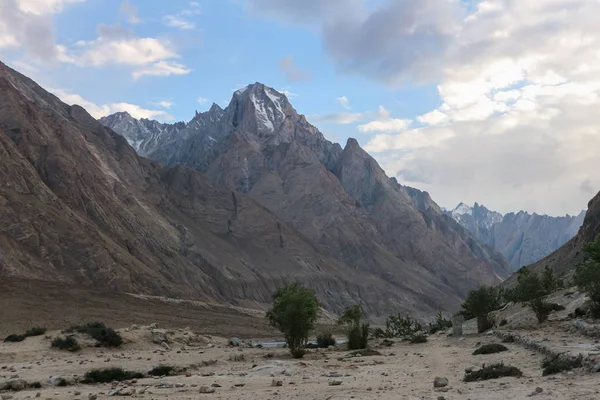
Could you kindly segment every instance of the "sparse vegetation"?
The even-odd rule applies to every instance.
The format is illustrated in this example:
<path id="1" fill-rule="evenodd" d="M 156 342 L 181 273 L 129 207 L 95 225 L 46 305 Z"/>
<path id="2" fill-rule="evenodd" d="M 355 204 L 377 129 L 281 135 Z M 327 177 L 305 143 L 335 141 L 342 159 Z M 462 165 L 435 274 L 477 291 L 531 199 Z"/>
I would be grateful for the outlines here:
<path id="1" fill-rule="evenodd" d="M 334 337 L 333 336 L 331 331 L 323 331 L 318 334 L 316 339 L 317 347 L 320 348 L 327 348 L 330 346 L 334 346 L 336 345 L 336 341 Z"/>
<path id="2" fill-rule="evenodd" d="M 386 337 L 386 333 L 385 332 L 382 328 L 378 327 L 372 330 L 372 335 L 373 337 L 378 339 L 380 338 L 384 338 Z"/>
<path id="3" fill-rule="evenodd" d="M 586 244 L 584 248 L 585 255 L 582 263 L 576 267 L 574 278 L 574 283 L 578 286 L 580 290 L 587 294 L 591 302 L 591 313 L 596 318 L 600 318 L 600 237 L 596 241 Z"/>
<path id="4" fill-rule="evenodd" d="M 478 289 L 470 292 L 462 306 L 461 314 L 467 319 L 477 317 L 477 322 L 478 332 L 481 333 L 489 329 L 493 326 L 493 321 L 488 314 L 492 311 L 498 309 L 500 305 L 500 293 L 495 287 L 487 286 L 482 286 Z"/>
<path id="5" fill-rule="evenodd" d="M 509 334 L 502 339 L 502 343 L 514 343 L 516 340 L 515 336 L 511 334 Z"/>
<path id="6" fill-rule="evenodd" d="M 293 357 L 300 358 L 305 354 L 305 346 L 307 342 L 309 332 L 312 330 L 317 319 L 318 303 L 314 292 L 297 283 L 294 283 L 283 287 L 276 291 L 273 297 L 273 305 L 266 315 L 269 321 L 270 325 L 278 329 L 283 333 L 289 349 Z"/>
<path id="7" fill-rule="evenodd" d="M 549 358 L 543 361 L 542 365 L 543 371 L 543 376 L 551 375 L 565 371 L 569 371 L 575 368 L 580 368 L 583 362 L 583 358 L 580 354 L 578 357 L 570 357 L 562 355 L 557 355 L 557 356 Z"/>
<path id="8" fill-rule="evenodd" d="M 36 389 L 40 389 L 42 386 L 40 382 L 36 381 L 28 384 L 28 387 L 31 388 Z"/>
<path id="9" fill-rule="evenodd" d="M 509 351 L 507 347 L 501 344 L 496 343 L 492 343 L 490 344 L 485 344 L 481 346 L 473 352 L 473 355 L 477 355 L 492 354 L 501 352 L 505 351 Z"/>
<path id="10" fill-rule="evenodd" d="M 246 360 L 245 354 L 243 353 L 237 353 L 239 354 L 234 354 L 229 357 L 229 361 L 232 362 L 242 362 Z"/>
<path id="11" fill-rule="evenodd" d="M 338 325 L 346 325 L 347 329 L 346 332 L 348 349 L 352 350 L 363 349 L 367 347 L 370 324 L 366 323 L 361 323 L 362 317 L 362 313 L 358 305 L 354 305 L 354 306 L 347 308 L 338 321 Z"/>
<path id="12" fill-rule="evenodd" d="M 438 332 L 439 331 L 444 331 L 447 329 L 452 327 L 452 321 L 448 319 L 444 318 L 444 317 L 441 311 L 436 315 L 436 318 L 434 322 L 429 324 L 429 332 L 430 334 L 434 334 Z"/>
<path id="13" fill-rule="evenodd" d="M 25 335 L 11 334 L 4 339 L 4 342 L 19 342 L 24 341 L 26 337 Z"/>
<path id="14" fill-rule="evenodd" d="M 505 292 L 505 297 L 516 302 L 522 302 L 528 305 L 534 312 L 539 323 L 546 321 L 551 312 L 561 308 L 561 305 L 547 303 L 545 297 L 561 287 L 564 283 L 556 278 L 552 270 L 547 265 L 541 275 L 524 267 L 519 272 L 517 286 L 513 289 Z"/>
<path id="15" fill-rule="evenodd" d="M 72 335 L 64 337 L 58 337 L 54 339 L 51 343 L 51 348 L 56 348 L 62 350 L 67 350 L 72 352 L 80 350 L 80 346 L 77 341 Z"/>
<path id="16" fill-rule="evenodd" d="M 85 373 L 83 383 L 89 384 L 98 383 L 109 383 L 115 381 L 121 381 L 133 379 L 139 379 L 145 377 L 142 373 L 124 370 L 121 368 L 115 367 L 117 368 L 111 368 L 97 369 L 91 370 Z"/>
<path id="17" fill-rule="evenodd" d="M 405 317 L 399 314 L 395 315 L 390 315 L 386 321 L 385 337 L 390 338 L 394 338 L 398 337 L 405 338 L 409 338 L 418 332 L 424 331 L 421 324 L 409 316 Z"/>
<path id="18" fill-rule="evenodd" d="M 421 333 L 417 333 L 411 336 L 410 341 L 410 343 L 414 344 L 421 343 L 426 343 L 427 341 L 427 337 L 424 333 L 420 332 Z"/>
<path id="19" fill-rule="evenodd" d="M 76 325 L 72 326 L 64 332 L 69 333 L 77 332 L 87 334 L 98 341 L 99 346 L 104 347 L 119 347 L 122 343 L 122 338 L 114 329 L 106 327 L 104 323 L 98 322 L 93 322 L 83 325 Z"/>
<path id="20" fill-rule="evenodd" d="M 151 369 L 148 373 L 148 375 L 153 376 L 167 376 L 172 375 L 175 371 L 175 367 L 168 365 L 167 365 L 162 364 L 158 366 Z"/>
<path id="21" fill-rule="evenodd" d="M 19 342 L 23 341 L 28 337 L 30 337 L 42 335 L 46 332 L 46 328 L 44 327 L 35 327 L 28 330 L 28 331 L 23 334 L 12 334 L 8 336 L 4 339 L 4 342 Z"/>
<path id="22" fill-rule="evenodd" d="M 503 377 L 520 377 L 523 375 L 522 371 L 517 368 L 513 366 L 505 365 L 502 363 L 498 364 L 493 364 L 485 366 L 481 369 L 470 372 L 465 374 L 464 381 L 467 382 L 479 381 L 493 379 L 497 379 Z"/>

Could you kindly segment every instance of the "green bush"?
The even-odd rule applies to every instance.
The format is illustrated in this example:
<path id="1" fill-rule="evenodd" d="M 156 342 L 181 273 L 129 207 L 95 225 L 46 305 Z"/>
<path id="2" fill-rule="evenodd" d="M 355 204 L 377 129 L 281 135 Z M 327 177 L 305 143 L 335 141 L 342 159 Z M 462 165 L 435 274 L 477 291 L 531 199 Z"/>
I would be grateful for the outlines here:
<path id="1" fill-rule="evenodd" d="M 95 369 L 89 371 L 85 373 L 84 378 L 82 382 L 87 384 L 98 383 L 109 383 L 115 381 L 122 381 L 127 380 L 144 378 L 144 375 L 142 373 L 130 371 L 123 370 L 122 368 L 112 367 L 114 368 Z"/>
<path id="2" fill-rule="evenodd" d="M 433 323 L 429 323 L 429 332 L 430 334 L 434 334 L 438 332 L 439 331 L 446 331 L 447 329 L 452 327 L 452 323 L 451 320 L 444 318 L 442 313 L 441 311 L 436 315 L 436 319 Z"/>
<path id="3" fill-rule="evenodd" d="M 561 355 L 557 355 L 557 356 L 550 358 L 545 359 L 542 364 L 543 372 L 543 376 L 551 375 L 565 371 L 569 371 L 575 368 L 580 368 L 583 364 L 583 358 L 580 354 L 578 357 L 570 357 Z"/>
<path id="4" fill-rule="evenodd" d="M 386 333 L 385 332 L 382 328 L 378 327 L 372 330 L 372 336 L 377 339 L 386 337 Z"/>
<path id="5" fill-rule="evenodd" d="M 425 343 L 427 342 L 427 338 L 425 334 L 421 333 L 417 333 L 413 335 L 412 335 L 410 339 L 410 343 L 414 344 L 421 343 Z"/>
<path id="6" fill-rule="evenodd" d="M 122 343 L 122 338 L 114 329 L 106 327 L 104 323 L 98 322 L 93 322 L 83 325 L 76 325 L 72 326 L 64 332 L 70 333 L 77 332 L 87 334 L 99 342 L 99 346 L 104 347 L 119 347 Z"/>
<path id="7" fill-rule="evenodd" d="M 80 350 L 80 347 L 76 339 L 72 336 L 68 336 L 64 338 L 60 337 L 54 339 L 51 343 L 51 348 L 56 348 L 61 350 L 76 351 Z"/>
<path id="8" fill-rule="evenodd" d="M 4 339 L 4 342 L 19 342 L 23 341 L 28 337 L 43 335 L 46 331 L 46 327 L 36 327 L 30 329 L 22 335 L 18 334 L 12 334 L 8 336 Z"/>
<path id="9" fill-rule="evenodd" d="M 473 371 L 465 374 L 464 381 L 467 382 L 480 381 L 499 378 L 504 377 L 520 377 L 523 375 L 522 371 L 515 367 L 502 364 L 494 364 L 483 367 L 482 369 Z"/>
<path id="10" fill-rule="evenodd" d="M 481 286 L 479 289 L 471 291 L 462 305 L 461 313 L 466 319 L 477 318 L 477 322 L 478 332 L 481 333 L 493 327 L 493 321 L 489 318 L 488 314 L 500 307 L 500 302 L 501 296 L 499 290 L 494 287 L 488 286 Z"/>
<path id="11" fill-rule="evenodd" d="M 420 323 L 408 316 L 403 317 L 400 313 L 396 315 L 390 315 L 386 321 L 385 337 L 390 338 L 398 338 L 396 337 L 404 338 L 413 336 L 417 332 L 423 331 L 423 327 Z"/>
<path id="12" fill-rule="evenodd" d="M 491 343 L 493 344 L 486 344 L 481 346 L 473 352 L 473 355 L 491 354 L 505 351 L 509 351 L 507 347 L 501 344 L 495 343 Z"/>
<path id="13" fill-rule="evenodd" d="M 40 389 L 42 386 L 40 382 L 36 381 L 28 384 L 28 387 L 31 388 L 36 389 Z"/>
<path id="14" fill-rule="evenodd" d="M 277 290 L 273 296 L 273 305 L 266 315 L 269 321 L 270 325 L 276 328 L 282 332 L 285 338 L 286 342 L 293 357 L 300 358 L 305 354 L 305 346 L 308 340 L 308 334 L 312 330 L 317 319 L 317 314 L 319 305 L 316 297 L 313 291 L 295 283 L 283 287 Z"/>
<path id="15" fill-rule="evenodd" d="M 562 308 L 557 304 L 550 304 L 546 302 L 545 297 L 561 287 L 563 283 L 555 277 L 551 269 L 547 265 L 541 275 L 532 271 L 525 267 L 519 271 L 518 282 L 512 293 L 512 297 L 514 301 L 521 302 L 528 304 L 534 312 L 539 323 L 546 321 L 550 313 L 555 310 Z"/>
<path id="16" fill-rule="evenodd" d="M 596 241 L 586 244 L 584 248 L 585 255 L 583 263 L 582 263 L 576 267 L 574 278 L 574 282 L 579 288 L 583 292 L 587 294 L 591 302 L 591 312 L 594 317 L 600 318 L 600 236 Z"/>
<path id="17" fill-rule="evenodd" d="M 174 367 L 170 365 L 164 365 L 162 364 L 156 367 L 155 367 L 148 372 L 148 375 L 153 376 L 168 376 L 175 372 L 175 367 Z"/>
<path id="18" fill-rule="evenodd" d="M 45 327 L 36 327 L 29 329 L 24 335 L 27 337 L 39 336 L 45 334 L 47 330 Z"/>
<path id="19" fill-rule="evenodd" d="M 327 348 L 330 346 L 334 346 L 336 345 L 336 341 L 334 337 L 333 336 L 331 331 L 323 331 L 318 334 L 316 339 L 317 347 L 320 348 Z"/>
<path id="20" fill-rule="evenodd" d="M 24 341 L 26 337 L 25 335 L 11 334 L 4 339 L 4 342 L 19 342 Z"/>
<path id="21" fill-rule="evenodd" d="M 347 308 L 338 321 L 338 325 L 346 325 L 347 346 L 349 350 L 366 349 L 368 342 L 369 331 L 370 325 L 367 323 L 360 324 L 363 316 L 358 304 L 348 308 Z"/>

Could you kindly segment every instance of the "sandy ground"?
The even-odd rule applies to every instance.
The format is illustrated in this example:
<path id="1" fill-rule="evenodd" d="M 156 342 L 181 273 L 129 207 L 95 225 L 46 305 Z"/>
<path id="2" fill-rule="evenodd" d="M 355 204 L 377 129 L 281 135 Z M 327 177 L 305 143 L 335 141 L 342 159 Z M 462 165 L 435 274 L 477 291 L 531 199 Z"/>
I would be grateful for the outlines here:
<path id="1" fill-rule="evenodd" d="M 540 364 L 544 357 L 516 344 L 506 344 L 510 351 L 497 354 L 475 356 L 471 354 L 478 344 L 499 341 L 494 336 L 478 336 L 459 339 L 436 335 L 430 337 L 428 343 L 416 344 L 400 341 L 389 347 L 379 347 L 377 341 L 370 344 L 380 352 L 380 356 L 351 356 L 349 352 L 341 350 L 313 350 L 302 360 L 291 360 L 284 349 L 241 349 L 228 347 L 225 339 L 204 336 L 198 337 L 184 330 L 175 331 L 169 351 L 149 340 L 148 328 L 122 333 L 127 342 L 117 351 L 94 348 L 85 348 L 77 354 L 50 349 L 50 338 L 41 336 L 27 339 L 20 343 L 0 343 L 0 381 L 17 375 L 29 382 L 40 381 L 45 387 L 8 393 L 15 400 L 38 397 L 45 399 L 88 399 L 88 394 L 96 394 L 99 399 L 106 398 L 112 384 L 54 387 L 47 382 L 51 376 L 80 376 L 90 369 L 117 366 L 130 370 L 144 372 L 162 363 L 187 368 L 190 376 L 181 375 L 164 378 L 141 379 L 131 385 L 137 392 L 131 396 L 140 399 L 196 399 L 201 398 L 224 399 L 418 399 L 525 399 L 539 387 L 544 391 L 532 397 L 539 399 L 600 399 L 600 376 L 579 371 L 542 378 Z M 465 367 L 501 362 L 519 367 L 524 373 L 523 378 L 509 378 L 469 383 L 462 382 Z M 434 391 L 433 381 L 436 376 L 449 378 L 447 392 Z M 214 393 L 200 394 L 199 387 L 219 384 Z M 245 355 L 245 361 L 231 361 L 233 355 Z M 282 387 L 271 387 L 273 379 L 282 381 Z M 329 386 L 332 380 L 341 380 L 341 386 Z M 158 388 L 166 383 L 174 387 Z M 194 345 L 180 344 L 186 341 Z"/>

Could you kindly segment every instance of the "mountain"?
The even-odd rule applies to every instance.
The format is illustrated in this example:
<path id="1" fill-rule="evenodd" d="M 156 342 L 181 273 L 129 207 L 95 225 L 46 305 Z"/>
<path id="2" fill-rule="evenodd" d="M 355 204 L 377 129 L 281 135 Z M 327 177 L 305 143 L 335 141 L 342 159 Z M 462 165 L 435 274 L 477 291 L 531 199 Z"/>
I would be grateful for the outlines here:
<path id="1" fill-rule="evenodd" d="M 596 240 L 600 239 L 600 191 L 588 204 L 588 208 L 583 223 L 575 236 L 554 252 L 527 268 L 540 271 L 547 266 L 551 268 L 560 276 L 571 278 L 575 266 L 580 263 L 583 259 L 584 254 L 583 249 L 584 244 Z M 513 276 L 511 280 L 517 279 Z"/>
<path id="2" fill-rule="evenodd" d="M 327 141 L 290 106 L 284 96 L 257 84 L 235 94 L 229 108 L 196 115 L 189 123 L 170 126 L 138 121 L 148 131 L 136 139 L 149 155 L 165 156 L 167 166 L 139 156 L 123 137 L 96 121 L 81 106 L 68 106 L 24 76 L 0 63 L 0 276 L 53 281 L 105 290 L 195 299 L 260 308 L 270 303 L 272 292 L 284 282 L 297 281 L 313 288 L 325 308 L 337 312 L 356 302 L 375 320 L 392 312 L 408 312 L 424 316 L 439 310 L 456 310 L 467 291 L 481 283 L 494 283 L 507 274 L 501 258 L 480 244 L 468 232 L 442 213 L 426 193 L 407 189 L 387 178 L 374 160 L 351 139 L 344 149 Z M 166 148 L 155 144 L 171 143 Z"/>
<path id="3" fill-rule="evenodd" d="M 545 257 L 563 245 L 576 235 L 584 220 L 585 210 L 576 216 L 553 217 L 545 215 L 531 214 L 521 211 L 517 213 L 509 213 L 505 215 L 489 210 L 484 206 L 475 203 L 473 207 L 460 203 L 456 208 L 446 213 L 471 232 L 482 242 L 498 251 L 508 259 L 515 270 L 527 265 L 532 264 Z"/>
<path id="4" fill-rule="evenodd" d="M 446 297 L 460 298 L 471 288 L 482 282 L 491 283 L 507 276 L 509 267 L 501 256 L 478 242 L 472 235 L 445 215 L 426 193 L 399 185 L 395 179 L 389 179 L 374 159 L 361 148 L 355 139 L 349 139 L 344 148 L 325 139 L 321 133 L 293 108 L 286 96 L 260 83 L 255 83 L 235 92 L 229 105 L 224 110 L 214 104 L 206 113 L 197 113 L 189 123 L 167 125 L 144 119 L 138 120 L 123 112 L 100 119 L 103 124 L 121 134 L 133 145 L 140 143 L 141 154 L 167 165 L 182 165 L 196 169 L 215 182 L 246 194 L 311 240 L 320 251 L 357 270 L 376 275 L 396 285 L 414 287 L 408 277 L 414 274 L 425 274 L 430 284 Z"/>

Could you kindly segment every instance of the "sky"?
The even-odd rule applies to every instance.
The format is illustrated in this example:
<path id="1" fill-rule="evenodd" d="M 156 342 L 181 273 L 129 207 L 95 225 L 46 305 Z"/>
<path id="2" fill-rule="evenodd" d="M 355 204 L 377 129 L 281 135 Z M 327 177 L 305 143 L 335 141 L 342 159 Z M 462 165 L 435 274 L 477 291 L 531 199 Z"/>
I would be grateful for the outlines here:
<path id="1" fill-rule="evenodd" d="M 502 213 L 521 210 L 553 215 L 577 214 L 600 189 L 600 26 L 600 0 L 194 0 L 0 0 L 0 60 L 30 77 L 68 103 L 83 105 L 95 118 L 125 110 L 134 116 L 172 122 L 191 119 L 195 111 L 206 111 L 213 102 L 226 107 L 234 90 L 258 81 L 285 93 L 298 112 L 319 128 L 328 139 L 343 145 L 352 136 L 380 163 L 389 176 L 395 176 L 401 183 L 428 191 L 439 205 L 453 209 L 459 202 L 483 204 Z"/>

